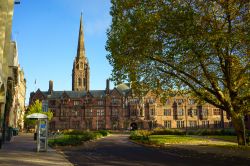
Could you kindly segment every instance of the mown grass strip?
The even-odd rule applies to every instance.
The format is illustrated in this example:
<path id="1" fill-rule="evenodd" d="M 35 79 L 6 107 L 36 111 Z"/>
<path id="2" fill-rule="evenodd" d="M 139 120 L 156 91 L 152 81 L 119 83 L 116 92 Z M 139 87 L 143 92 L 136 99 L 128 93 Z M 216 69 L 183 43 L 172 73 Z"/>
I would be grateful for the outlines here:
<path id="1" fill-rule="evenodd" d="M 211 136 L 207 136 L 207 138 L 213 139 L 224 140 L 222 141 L 236 142 L 237 144 L 237 136 L 227 136 L 217 135 L 213 135 Z"/>
<path id="2" fill-rule="evenodd" d="M 151 143 L 162 144 L 183 144 L 199 142 L 207 142 L 207 140 L 202 138 L 198 138 L 190 136 L 178 135 L 151 135 L 149 136 L 149 140 Z"/>

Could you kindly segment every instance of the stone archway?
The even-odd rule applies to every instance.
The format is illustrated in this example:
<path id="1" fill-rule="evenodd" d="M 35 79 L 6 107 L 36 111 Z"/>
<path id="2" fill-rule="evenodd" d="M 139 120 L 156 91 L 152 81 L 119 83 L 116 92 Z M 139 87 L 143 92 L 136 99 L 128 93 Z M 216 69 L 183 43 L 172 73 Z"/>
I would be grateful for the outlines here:
<path id="1" fill-rule="evenodd" d="M 132 130 L 137 130 L 138 128 L 137 123 L 134 122 L 130 124 L 131 131 Z"/>

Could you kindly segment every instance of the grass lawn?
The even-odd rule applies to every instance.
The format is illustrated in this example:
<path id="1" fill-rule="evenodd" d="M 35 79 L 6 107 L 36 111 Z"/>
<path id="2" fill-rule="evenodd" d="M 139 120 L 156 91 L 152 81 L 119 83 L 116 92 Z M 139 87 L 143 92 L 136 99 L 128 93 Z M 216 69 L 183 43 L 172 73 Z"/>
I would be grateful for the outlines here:
<path id="1" fill-rule="evenodd" d="M 237 143 L 237 136 L 224 136 L 218 135 L 215 135 L 211 136 L 205 136 L 208 138 L 222 140 L 226 141 L 235 142 Z"/>
<path id="2" fill-rule="evenodd" d="M 202 143 L 208 142 L 208 140 L 203 138 L 197 137 L 188 136 L 182 135 L 150 135 L 149 137 L 149 141 L 150 143 L 161 144 L 192 144 L 199 143 L 204 142 Z"/>
<path id="3" fill-rule="evenodd" d="M 141 131 L 142 132 L 133 133 L 131 134 L 130 139 L 136 142 L 146 144 L 153 146 L 169 147 L 174 146 L 180 147 L 183 148 L 198 150 L 207 151 L 210 153 L 224 153 L 225 149 L 227 152 L 238 153 L 242 153 L 246 155 L 247 157 L 250 152 L 250 146 L 238 146 L 237 141 L 237 137 L 235 136 L 228 136 L 214 135 L 210 136 L 190 135 L 148 135 Z"/>
<path id="4" fill-rule="evenodd" d="M 152 144 L 159 145 L 169 145 L 173 144 L 184 145 L 200 145 L 219 146 L 225 146 L 227 147 L 238 146 L 237 143 L 236 139 L 238 139 L 234 136 L 205 136 L 181 135 L 150 135 L 148 140 L 136 140 L 139 142 Z"/>

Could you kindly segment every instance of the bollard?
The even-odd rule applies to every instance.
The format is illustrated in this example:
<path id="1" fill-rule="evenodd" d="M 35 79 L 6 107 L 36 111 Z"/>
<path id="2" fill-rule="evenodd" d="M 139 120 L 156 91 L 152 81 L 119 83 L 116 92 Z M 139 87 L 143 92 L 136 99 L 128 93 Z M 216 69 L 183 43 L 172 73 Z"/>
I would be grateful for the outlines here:
<path id="1" fill-rule="evenodd" d="M 37 133 L 34 133 L 34 140 L 37 140 Z"/>

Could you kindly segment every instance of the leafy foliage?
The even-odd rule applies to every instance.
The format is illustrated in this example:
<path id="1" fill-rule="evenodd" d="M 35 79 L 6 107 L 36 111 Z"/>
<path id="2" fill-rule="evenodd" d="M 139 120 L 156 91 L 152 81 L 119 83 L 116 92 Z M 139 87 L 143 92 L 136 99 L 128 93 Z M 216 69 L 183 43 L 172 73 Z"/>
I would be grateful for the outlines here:
<path id="1" fill-rule="evenodd" d="M 152 135 L 184 135 L 187 133 L 183 130 L 173 129 L 155 129 L 157 130 L 153 130 Z"/>
<path id="2" fill-rule="evenodd" d="M 25 118 L 25 122 L 27 125 L 31 125 L 31 126 L 35 125 L 35 121 L 30 119 L 27 119 L 26 116 L 34 113 L 40 113 L 44 114 L 48 116 L 48 120 L 51 120 L 53 117 L 53 112 L 49 109 L 48 108 L 48 112 L 43 112 L 42 107 L 42 102 L 41 102 L 38 100 L 36 100 L 33 104 L 28 107 L 28 111 L 26 113 Z"/>
<path id="3" fill-rule="evenodd" d="M 108 135 L 108 132 L 101 131 L 91 132 L 76 130 L 71 130 L 73 131 L 68 131 L 64 132 L 64 133 L 63 137 L 58 138 L 54 139 L 50 139 L 49 141 L 49 145 L 52 146 L 72 146 L 81 145 L 83 142 L 91 140 L 94 140 Z"/>
<path id="4" fill-rule="evenodd" d="M 224 136 L 228 135 L 226 136 L 236 135 L 235 131 L 231 129 L 196 129 L 194 130 L 189 130 L 187 131 L 187 135 L 211 135 Z M 185 130 L 171 129 L 155 129 L 157 130 L 153 130 L 151 135 L 185 135 L 186 133 L 186 131 Z"/>
<path id="5" fill-rule="evenodd" d="M 239 144 L 244 144 L 244 127 L 242 119 L 243 116 L 249 114 L 250 100 L 250 33 L 250 1 L 222 1 L 192 0 L 188 1 L 184 0 L 154 0 L 136 1 L 130 0 L 124 1 L 112 0 L 111 15 L 113 16 L 111 28 L 108 31 L 108 40 L 105 48 L 111 53 L 106 56 L 113 68 L 112 78 L 118 83 L 126 80 L 132 83 L 132 87 L 139 91 L 144 91 L 153 90 L 162 96 L 166 96 L 174 89 L 184 90 L 190 92 L 201 101 L 205 101 L 221 109 L 226 111 L 231 118 L 234 126 L 238 135 Z"/>
<path id="6" fill-rule="evenodd" d="M 152 134 L 152 132 L 147 130 L 134 130 L 136 131 L 132 131 L 130 134 L 130 139 L 135 140 L 148 140 L 150 135 Z"/>
<path id="7" fill-rule="evenodd" d="M 95 132 L 91 132 L 80 130 L 69 130 L 62 132 L 66 135 L 87 135 L 91 133 L 98 133 L 102 135 L 102 136 L 106 136 L 109 135 L 109 131 L 105 130 L 99 130 Z"/>
<path id="8" fill-rule="evenodd" d="M 111 133 L 109 131 L 105 130 L 101 130 L 97 131 L 101 134 L 103 135 L 101 136 L 107 136 Z"/>

